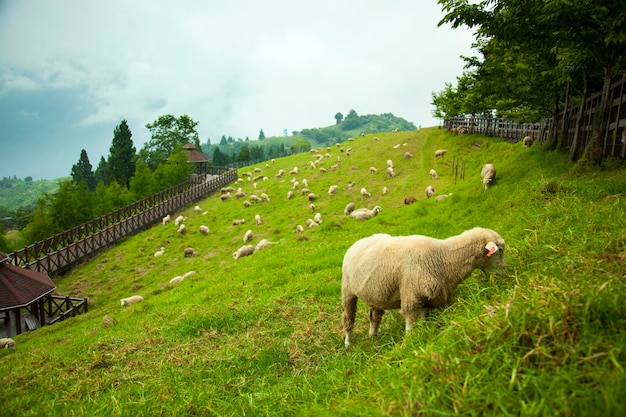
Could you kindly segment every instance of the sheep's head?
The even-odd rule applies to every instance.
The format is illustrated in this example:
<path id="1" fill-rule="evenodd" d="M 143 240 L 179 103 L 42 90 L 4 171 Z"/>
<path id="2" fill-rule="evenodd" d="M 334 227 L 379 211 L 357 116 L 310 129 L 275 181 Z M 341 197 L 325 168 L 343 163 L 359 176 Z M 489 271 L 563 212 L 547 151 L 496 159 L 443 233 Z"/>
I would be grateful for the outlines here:
<path id="1" fill-rule="evenodd" d="M 480 268 L 485 275 L 497 270 L 497 271 L 506 273 L 506 262 L 504 254 L 505 243 L 503 239 L 498 236 L 496 240 L 487 242 L 484 248 L 482 265 Z"/>

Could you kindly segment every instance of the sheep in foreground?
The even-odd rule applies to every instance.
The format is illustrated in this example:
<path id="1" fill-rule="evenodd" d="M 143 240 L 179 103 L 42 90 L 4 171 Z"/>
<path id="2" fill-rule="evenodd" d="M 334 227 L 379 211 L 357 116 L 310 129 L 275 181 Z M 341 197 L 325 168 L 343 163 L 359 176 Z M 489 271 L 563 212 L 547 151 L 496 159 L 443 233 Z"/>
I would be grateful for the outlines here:
<path id="1" fill-rule="evenodd" d="M 428 199 L 434 195 L 435 191 L 433 186 L 430 185 L 425 189 L 425 193 Z"/>
<path id="2" fill-rule="evenodd" d="M 447 150 L 436 150 L 435 155 L 435 159 L 440 158 L 442 158 L 443 160 L 444 155 L 449 151 Z"/>
<path id="3" fill-rule="evenodd" d="M 143 301 L 144 299 L 143 297 L 138 295 L 134 295 L 126 298 L 121 299 L 121 306 L 127 306 L 129 305 L 138 303 Z"/>
<path id="4" fill-rule="evenodd" d="M 370 219 L 374 217 L 381 211 L 382 211 L 382 207 L 378 206 L 376 206 L 372 209 L 362 208 L 355 210 L 350 213 L 350 217 L 351 217 L 358 220 L 363 221 Z"/>
<path id="5" fill-rule="evenodd" d="M 418 316 L 425 318 L 430 308 L 446 306 L 457 285 L 472 274 L 475 269 L 480 269 L 486 275 L 493 270 L 506 267 L 504 252 L 505 242 L 496 231 L 483 228 L 475 228 L 443 240 L 420 235 L 400 236 L 391 236 L 387 234 L 375 234 L 355 242 L 345 254 L 342 266 L 342 302 L 343 310 L 342 319 L 346 348 L 352 344 L 352 335 L 358 299 L 370 307 L 370 336 L 376 336 L 385 310 L 400 309 L 400 313 L 405 319 L 405 332 L 409 331 Z"/>
<path id="6" fill-rule="evenodd" d="M 492 164 L 485 164 L 482 169 L 481 172 L 481 176 L 485 191 L 487 189 L 488 189 L 491 184 L 495 179 L 496 175 L 496 171 L 494 165 Z"/>
<path id="7" fill-rule="evenodd" d="M 210 230 L 209 230 L 208 226 L 202 225 L 200 226 L 199 227 L 199 232 L 204 235 L 208 235 L 210 234 Z"/>
<path id="8" fill-rule="evenodd" d="M 7 349 L 11 349 L 15 348 L 16 343 L 15 342 L 12 338 L 0 338 L 0 349 L 4 348 Z"/>
<path id="9" fill-rule="evenodd" d="M 355 203 L 352 202 L 347 204 L 344 210 L 344 214 L 347 215 L 348 215 L 355 210 L 356 206 L 355 207 Z"/>
<path id="10" fill-rule="evenodd" d="M 252 245 L 245 245 L 241 247 L 238 250 L 233 253 L 233 258 L 236 259 L 253 254 L 255 247 Z"/>

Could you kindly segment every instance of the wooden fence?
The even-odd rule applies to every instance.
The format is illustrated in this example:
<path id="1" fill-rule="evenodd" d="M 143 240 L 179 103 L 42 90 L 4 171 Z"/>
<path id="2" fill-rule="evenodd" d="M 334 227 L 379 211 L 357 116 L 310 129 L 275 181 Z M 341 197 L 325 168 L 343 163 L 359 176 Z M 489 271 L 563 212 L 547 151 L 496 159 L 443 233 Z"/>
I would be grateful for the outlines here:
<path id="1" fill-rule="evenodd" d="M 545 142 L 552 133 L 562 138 L 562 148 L 569 148 L 572 144 L 576 129 L 576 120 L 581 104 L 583 108 L 583 119 L 579 128 L 580 149 L 584 149 L 591 139 L 593 119 L 601 98 L 601 93 L 596 93 L 585 101 L 559 114 L 557 118 L 550 118 L 537 123 L 528 123 L 520 124 L 500 118 L 480 117 L 450 117 L 443 122 L 446 129 L 463 128 L 468 133 L 478 133 L 501 138 L 514 142 L 522 140 L 526 136 L 531 136 L 536 141 Z M 604 157 L 626 158 L 626 80 L 622 79 L 611 86 L 609 122 L 603 140 Z"/>
<path id="2" fill-rule="evenodd" d="M 14 265 L 53 275 L 63 272 L 124 238 L 146 229 L 158 222 L 166 215 L 178 211 L 190 203 L 198 200 L 228 184 L 237 180 L 237 170 L 229 168 L 207 166 L 204 173 L 196 174 L 187 181 L 92 220 L 16 251 L 8 255 L 8 262 Z"/>

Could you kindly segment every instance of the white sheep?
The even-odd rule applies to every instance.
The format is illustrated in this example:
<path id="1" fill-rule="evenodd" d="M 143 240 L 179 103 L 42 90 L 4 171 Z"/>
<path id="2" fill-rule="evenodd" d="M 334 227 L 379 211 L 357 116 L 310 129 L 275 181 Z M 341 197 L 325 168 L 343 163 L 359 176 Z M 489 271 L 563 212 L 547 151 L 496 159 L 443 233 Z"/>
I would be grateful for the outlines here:
<path id="1" fill-rule="evenodd" d="M 178 227 L 177 233 L 181 234 L 182 235 L 186 233 L 186 226 L 184 224 L 180 224 L 179 229 Z"/>
<path id="2" fill-rule="evenodd" d="M 154 257 L 159 257 L 163 255 L 165 251 L 165 249 L 162 245 L 154 254 Z"/>
<path id="3" fill-rule="evenodd" d="M 534 140 L 533 139 L 531 136 L 525 136 L 522 141 L 523 141 L 523 146 L 529 148 L 532 146 Z"/>
<path id="4" fill-rule="evenodd" d="M 487 189 L 488 189 L 492 182 L 495 180 L 496 176 L 496 172 L 495 168 L 493 164 L 485 164 L 482 169 L 481 172 L 481 176 L 485 191 Z"/>
<path id="5" fill-rule="evenodd" d="M 316 208 L 315 204 L 311 203 L 309 206 L 310 212 L 313 213 L 316 209 Z"/>
<path id="6" fill-rule="evenodd" d="M 313 219 L 317 224 L 321 224 L 322 222 L 321 213 L 317 212 L 319 213 L 316 213 Z"/>
<path id="7" fill-rule="evenodd" d="M 275 243 L 276 242 L 270 242 L 270 241 L 266 239 L 262 239 L 255 247 L 254 251 L 255 253 Z"/>
<path id="8" fill-rule="evenodd" d="M 302 225 L 297 225 L 296 229 L 296 233 L 303 233 L 304 231 L 304 229 Z"/>
<path id="9" fill-rule="evenodd" d="M 181 215 L 175 219 L 175 225 L 176 227 L 180 226 L 185 219 L 185 217 Z"/>
<path id="10" fill-rule="evenodd" d="M 310 203 L 311 202 L 312 202 L 316 200 L 317 196 L 313 193 L 309 193 L 307 197 Z"/>
<path id="11" fill-rule="evenodd" d="M 245 245 L 241 247 L 237 250 L 237 251 L 233 253 L 233 258 L 236 259 L 253 254 L 255 247 L 252 245 Z"/>
<path id="12" fill-rule="evenodd" d="M 382 195 L 385 196 L 388 194 L 388 187 L 386 186 L 384 186 L 382 190 Z"/>
<path id="13" fill-rule="evenodd" d="M 204 235 L 209 235 L 210 233 L 209 227 L 204 225 L 200 225 L 202 226 L 199 226 L 199 232 Z"/>
<path id="14" fill-rule="evenodd" d="M 197 204 L 194 208 L 195 213 L 197 214 L 201 213 L 202 210 Z"/>
<path id="15" fill-rule="evenodd" d="M 292 199 L 294 195 L 293 191 L 289 190 L 287 194 L 287 200 L 291 200 Z"/>
<path id="16" fill-rule="evenodd" d="M 493 229 L 475 228 L 458 235 L 442 240 L 420 235 L 400 236 L 391 236 L 387 234 L 375 234 L 357 241 L 349 248 L 344 257 L 342 267 L 342 302 L 343 310 L 342 319 L 346 348 L 352 344 L 352 335 L 358 298 L 370 307 L 370 336 L 376 336 L 385 310 L 398 309 L 405 319 L 405 331 L 408 332 L 419 315 L 424 318 L 430 308 L 445 306 L 448 302 L 458 284 L 470 276 L 475 269 L 480 269 L 486 274 L 498 268 L 506 268 L 504 253 L 505 241 Z"/>
<path id="17" fill-rule="evenodd" d="M 443 160 L 444 155 L 449 151 L 447 150 L 439 149 L 441 150 L 436 150 L 435 155 L 435 161 L 438 158 L 442 158 Z"/>
<path id="18" fill-rule="evenodd" d="M 355 207 L 355 203 L 352 202 L 347 204 L 344 210 L 344 214 L 347 215 L 348 215 L 355 210 L 356 206 Z"/>
<path id="19" fill-rule="evenodd" d="M 254 236 L 254 235 L 252 230 L 248 230 L 244 235 L 243 240 L 244 243 L 246 243 L 252 240 Z"/>
<path id="20" fill-rule="evenodd" d="M 430 169 L 429 174 L 430 178 L 433 179 L 438 179 L 438 177 L 437 173 L 434 169 Z"/>
<path id="21" fill-rule="evenodd" d="M 376 206 L 372 209 L 362 208 L 357 209 L 353 211 L 348 215 L 353 218 L 362 221 L 370 219 L 374 217 L 381 211 L 382 211 L 382 207 L 378 206 Z"/>
<path id="22" fill-rule="evenodd" d="M 266 193 L 262 193 L 260 196 L 261 199 L 267 202 L 270 202 L 270 198 L 269 197 Z"/>
<path id="23" fill-rule="evenodd" d="M 245 219 L 241 218 L 243 219 L 235 219 L 232 223 L 232 225 L 240 225 L 245 223 Z"/>
<path id="24" fill-rule="evenodd" d="M 447 198 L 453 194 L 451 193 L 449 194 L 444 194 L 440 195 L 435 198 L 435 201 L 441 201 Z"/>
<path id="25" fill-rule="evenodd" d="M 144 299 L 143 297 L 138 295 L 134 295 L 126 298 L 121 299 L 121 306 L 127 306 L 129 305 L 138 303 L 143 301 Z"/>
<path id="26" fill-rule="evenodd" d="M 173 278 L 169 281 L 170 284 L 174 284 L 182 282 L 185 278 L 186 277 L 181 276 L 177 276 Z"/>
<path id="27" fill-rule="evenodd" d="M 370 197 L 371 197 L 371 194 L 365 189 L 367 188 L 361 188 L 360 193 L 363 198 Z"/>
<path id="28" fill-rule="evenodd" d="M 435 193 L 435 190 L 433 186 L 431 185 L 430 185 L 426 187 L 425 192 L 427 198 L 428 198 L 432 197 Z"/>
<path id="29" fill-rule="evenodd" d="M 393 167 L 387 167 L 386 174 L 388 178 L 393 178 L 397 175 L 396 174 L 394 170 Z"/>
<path id="30" fill-rule="evenodd" d="M 0 349 L 4 348 L 7 349 L 11 349 L 15 348 L 16 343 L 15 342 L 12 338 L 0 338 Z"/>
<path id="31" fill-rule="evenodd" d="M 255 217 L 255 224 L 258 226 L 262 225 L 263 223 L 260 215 L 258 214 L 256 214 Z"/>
<path id="32" fill-rule="evenodd" d="M 408 151 L 406 151 L 404 155 L 404 157 L 408 159 L 408 158 L 412 158 L 414 156 Z"/>
<path id="33" fill-rule="evenodd" d="M 393 162 L 391 159 L 388 159 L 386 162 L 388 168 L 392 168 L 394 167 Z"/>
<path id="34" fill-rule="evenodd" d="M 192 248 L 190 247 L 188 247 L 184 249 L 184 257 L 192 257 L 196 255 L 196 251 Z"/>
<path id="35" fill-rule="evenodd" d="M 170 221 L 171 219 L 171 217 L 169 213 L 167 216 L 163 217 L 162 222 L 163 226 L 164 225 Z"/>
<path id="36" fill-rule="evenodd" d="M 338 193 L 339 189 L 338 185 L 332 185 L 329 187 L 328 194 L 330 196 L 334 195 Z"/>
<path id="37" fill-rule="evenodd" d="M 372 166 L 372 167 L 369 168 L 369 172 L 372 174 L 373 174 L 377 173 L 377 169 L 376 168 Z"/>
<path id="38" fill-rule="evenodd" d="M 231 196 L 230 192 L 228 192 L 226 193 L 221 195 L 220 198 L 223 201 L 225 201 L 231 198 Z"/>
<path id="39" fill-rule="evenodd" d="M 307 219 L 306 222 L 307 227 L 310 228 L 318 227 L 319 225 L 318 223 L 311 219 Z"/>
<path id="40" fill-rule="evenodd" d="M 188 277 L 196 274 L 196 271 L 192 271 L 194 270 L 190 271 L 189 271 L 184 274 L 183 273 L 183 278 L 188 278 Z"/>

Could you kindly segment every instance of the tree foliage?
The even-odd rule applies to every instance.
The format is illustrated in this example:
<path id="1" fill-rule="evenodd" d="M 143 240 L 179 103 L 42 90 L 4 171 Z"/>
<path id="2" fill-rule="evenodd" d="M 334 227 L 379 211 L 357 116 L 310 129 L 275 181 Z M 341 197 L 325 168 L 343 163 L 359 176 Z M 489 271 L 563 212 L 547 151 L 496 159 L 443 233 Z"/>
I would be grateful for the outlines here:
<path id="1" fill-rule="evenodd" d="M 77 184 L 84 183 L 90 191 L 95 190 L 95 179 L 91 164 L 88 157 L 86 150 L 82 148 L 80 155 L 79 161 L 72 166 L 71 173 L 72 180 Z"/>
<path id="2" fill-rule="evenodd" d="M 185 114 L 177 118 L 171 115 L 165 115 L 159 117 L 154 123 L 145 125 L 151 131 L 151 138 L 140 150 L 139 155 L 150 168 L 154 170 L 161 164 L 166 162 L 169 156 L 176 151 L 176 149 L 183 146 L 187 143 L 191 143 L 197 149 L 201 148 L 198 134 L 196 130 L 198 123 Z"/>
<path id="3" fill-rule="evenodd" d="M 132 134 L 127 124 L 126 120 L 122 120 L 118 126 L 114 130 L 114 135 L 110 149 L 108 159 L 106 165 L 106 176 L 109 183 L 113 181 L 128 188 L 130 185 L 130 180 L 135 171 L 136 151 L 132 139 Z"/>

